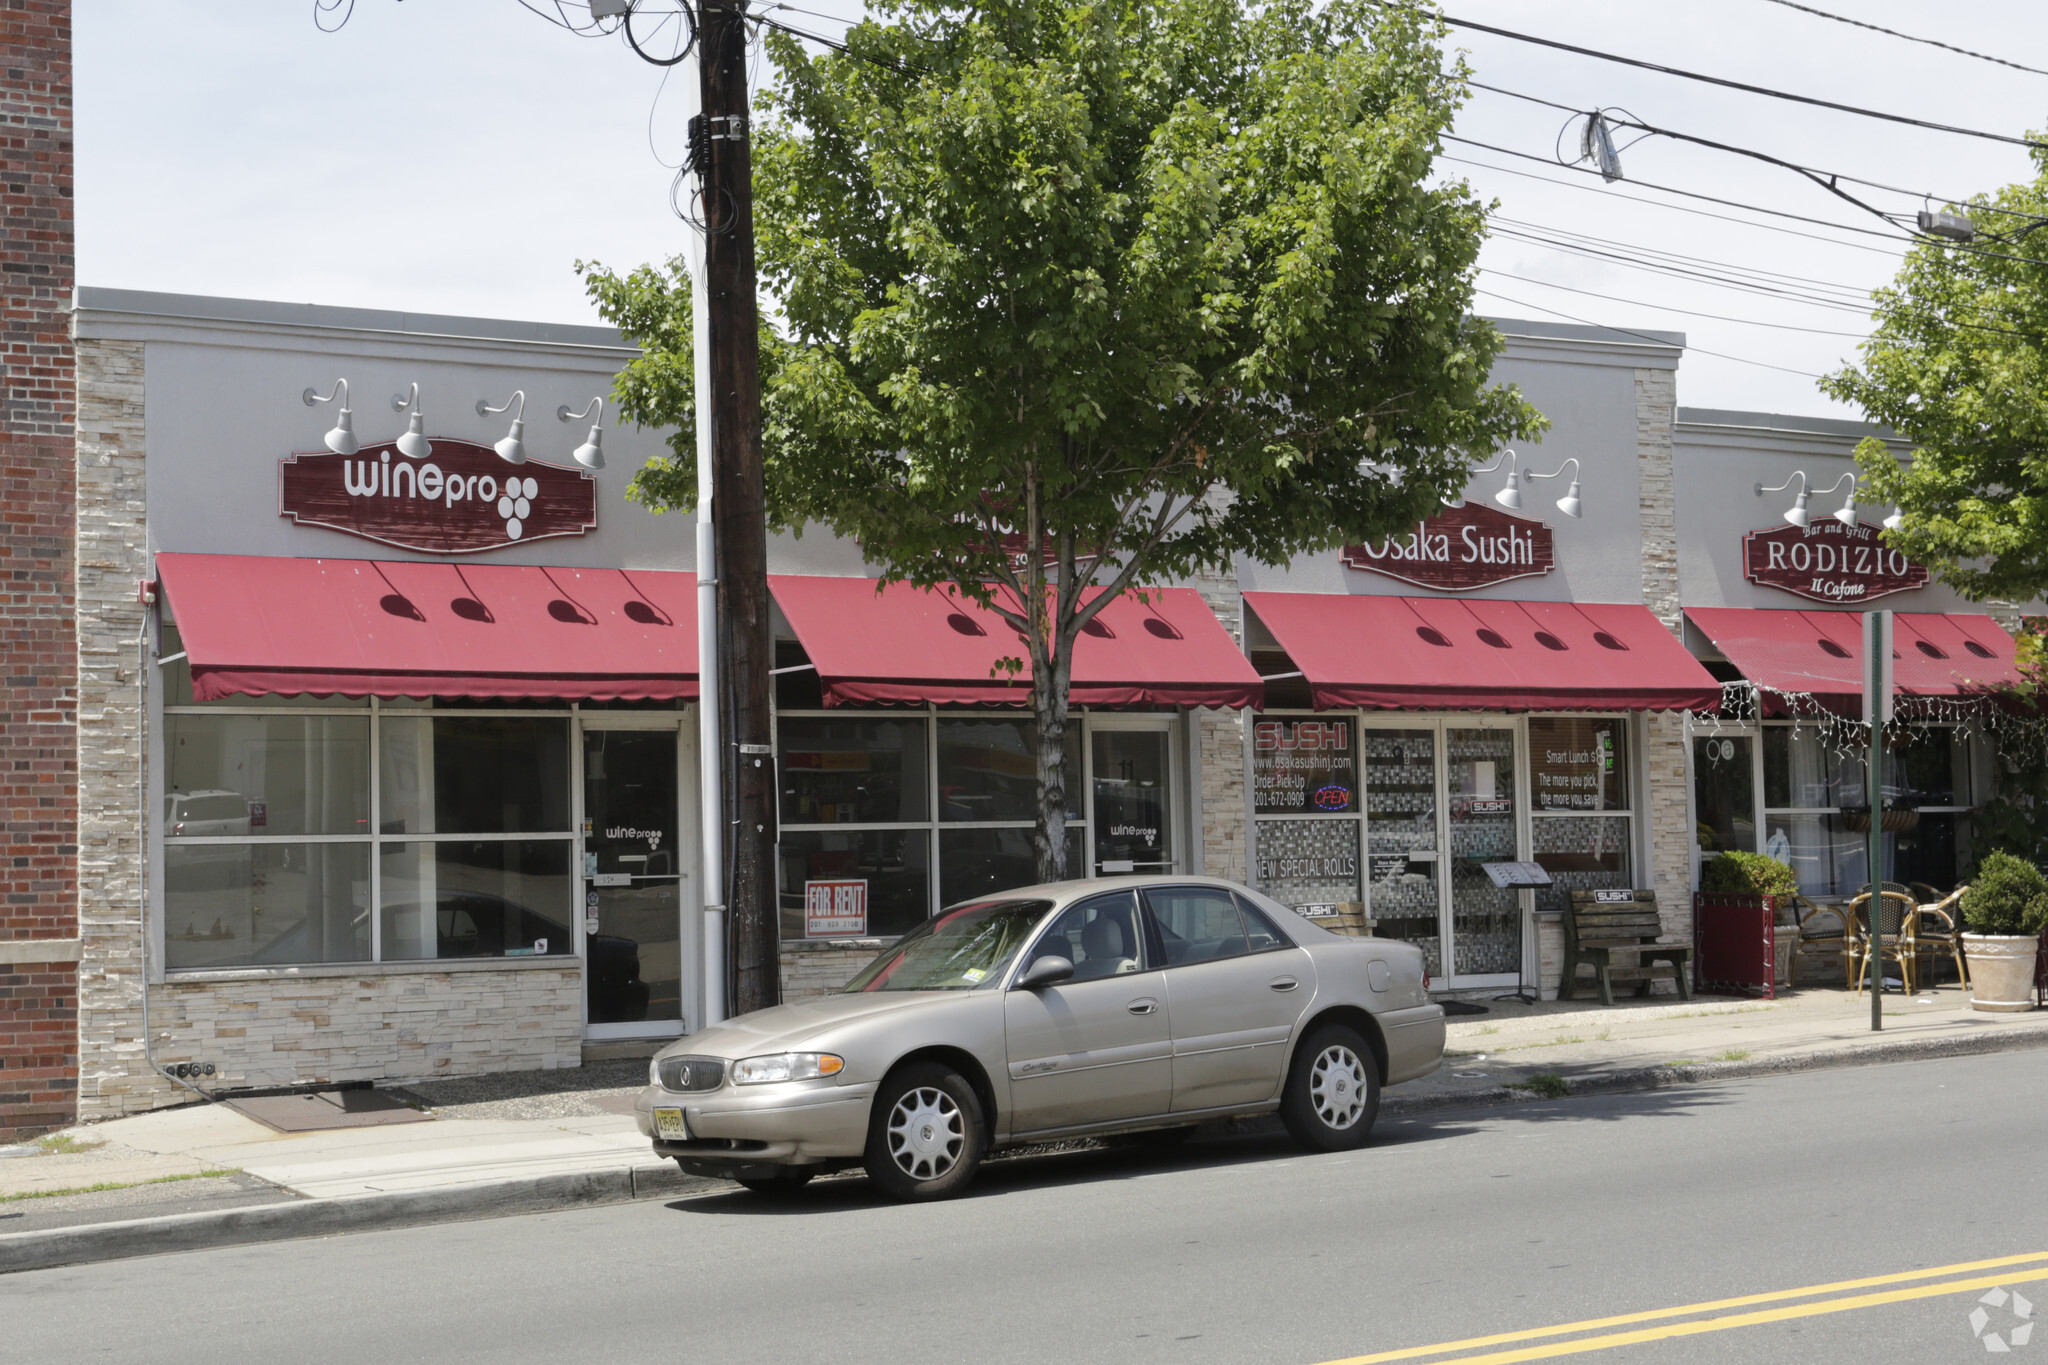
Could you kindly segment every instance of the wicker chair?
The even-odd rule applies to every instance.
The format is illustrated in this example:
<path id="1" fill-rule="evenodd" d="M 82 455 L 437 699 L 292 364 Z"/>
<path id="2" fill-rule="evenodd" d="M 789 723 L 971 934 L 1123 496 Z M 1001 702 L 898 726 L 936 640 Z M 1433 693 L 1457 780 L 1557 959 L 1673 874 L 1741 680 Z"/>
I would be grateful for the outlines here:
<path id="1" fill-rule="evenodd" d="M 1912 939 L 1915 959 L 1937 959 L 1944 955 L 1949 956 L 1957 968 L 1959 982 L 1967 989 L 1970 980 L 1961 937 L 1960 900 L 1968 888 L 1963 886 L 1931 904 L 1920 904 L 1913 919 Z"/>
<path id="2" fill-rule="evenodd" d="M 1798 926 L 1791 969 L 1793 984 L 1797 984 L 1800 955 L 1809 948 L 1833 948 L 1838 951 L 1845 975 L 1845 986 L 1854 986 L 1855 976 L 1851 949 L 1853 917 L 1845 906 L 1817 904 L 1802 894 L 1795 894 L 1792 899 Z"/>
<path id="3" fill-rule="evenodd" d="M 1894 961 L 1900 968 L 1902 983 L 1908 994 L 1913 993 L 1915 948 L 1913 934 L 1919 906 L 1905 890 L 1884 889 L 1880 894 L 1875 945 L 1878 956 L 1878 984 L 1881 989 L 1883 964 Z M 1870 910 L 1871 894 L 1867 889 L 1850 901 L 1845 908 L 1851 917 L 1852 934 L 1847 948 L 1853 962 L 1849 972 L 1849 984 L 1854 991 L 1860 992 L 1873 942 Z"/>

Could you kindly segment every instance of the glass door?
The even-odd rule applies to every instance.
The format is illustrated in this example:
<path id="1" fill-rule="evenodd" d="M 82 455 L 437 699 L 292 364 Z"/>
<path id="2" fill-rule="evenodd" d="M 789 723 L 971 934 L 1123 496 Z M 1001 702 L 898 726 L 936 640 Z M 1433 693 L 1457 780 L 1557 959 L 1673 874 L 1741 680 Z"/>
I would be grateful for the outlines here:
<path id="1" fill-rule="evenodd" d="M 1365 766 L 1362 784 L 1367 824 L 1367 912 L 1376 922 L 1375 935 L 1414 943 L 1424 950 L 1428 972 L 1434 981 L 1445 975 L 1441 913 L 1439 814 L 1435 728 L 1363 729 L 1361 747 Z"/>
<path id="2" fill-rule="evenodd" d="M 1492 727 L 1447 727 L 1444 732 L 1449 862 L 1450 933 L 1452 945 L 1450 977 L 1453 985 L 1466 978 L 1512 976 L 1519 972 L 1523 957 L 1522 894 L 1518 889 L 1495 886 L 1484 864 L 1521 860 L 1517 807 L 1516 730 L 1508 726 Z"/>
<path id="3" fill-rule="evenodd" d="M 1755 735 L 1747 732 L 1709 733 L 1693 737 L 1694 828 L 1697 853 L 1702 864 L 1726 851 L 1758 852 L 1755 792 Z"/>
<path id="4" fill-rule="evenodd" d="M 696 953 L 685 952 L 681 733 L 676 717 L 663 717 L 654 729 L 624 717 L 586 718 L 582 741 L 581 885 L 588 1037 L 674 1036 L 683 1032 L 684 1004 L 692 974 L 684 970 Z"/>
<path id="5" fill-rule="evenodd" d="M 1172 831 L 1172 731 L 1167 727 L 1109 728 L 1098 721 L 1090 730 L 1091 831 L 1093 836 L 1094 872 L 1101 874 L 1175 872 Z"/>

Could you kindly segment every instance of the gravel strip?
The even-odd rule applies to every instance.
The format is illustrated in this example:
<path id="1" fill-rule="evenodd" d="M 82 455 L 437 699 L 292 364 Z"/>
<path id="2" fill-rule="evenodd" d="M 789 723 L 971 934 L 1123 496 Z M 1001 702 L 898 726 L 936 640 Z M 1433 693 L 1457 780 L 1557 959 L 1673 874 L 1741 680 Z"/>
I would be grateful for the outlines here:
<path id="1" fill-rule="evenodd" d="M 593 1094 L 612 1096 L 632 1094 L 645 1086 L 648 1063 L 644 1058 L 588 1063 L 578 1068 L 495 1073 L 412 1084 L 389 1090 L 400 1098 L 414 1099 L 443 1119 L 511 1120 L 592 1117 L 614 1112 L 588 1101 Z"/>

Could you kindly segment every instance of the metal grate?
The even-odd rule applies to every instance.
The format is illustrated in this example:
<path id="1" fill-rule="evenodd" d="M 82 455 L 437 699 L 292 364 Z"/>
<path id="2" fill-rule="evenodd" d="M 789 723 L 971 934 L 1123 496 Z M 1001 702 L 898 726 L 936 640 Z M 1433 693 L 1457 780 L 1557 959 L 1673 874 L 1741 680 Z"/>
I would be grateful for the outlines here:
<path id="1" fill-rule="evenodd" d="M 726 1064 L 723 1060 L 697 1057 L 672 1057 L 661 1060 L 659 1072 L 663 1088 L 675 1092 L 691 1092 L 715 1090 L 723 1084 Z"/>
<path id="2" fill-rule="evenodd" d="M 428 1121 L 434 1116 L 420 1111 L 391 1096 L 368 1088 L 305 1094 L 244 1097 L 223 1101 L 227 1106 L 279 1132 L 303 1132 Z"/>

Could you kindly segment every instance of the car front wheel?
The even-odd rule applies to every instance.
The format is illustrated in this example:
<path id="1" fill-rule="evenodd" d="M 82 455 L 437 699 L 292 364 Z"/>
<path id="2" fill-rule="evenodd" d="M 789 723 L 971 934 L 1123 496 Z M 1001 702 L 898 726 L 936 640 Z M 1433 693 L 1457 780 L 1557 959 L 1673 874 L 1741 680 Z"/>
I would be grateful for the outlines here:
<path id="1" fill-rule="evenodd" d="M 972 1086 L 954 1070 L 936 1062 L 907 1065 L 891 1075 L 876 1093 L 863 1163 L 869 1177 L 891 1197 L 908 1202 L 952 1197 L 974 1177 L 985 1149 L 982 1108 Z"/>
<path id="2" fill-rule="evenodd" d="M 1316 1029 L 1298 1049 L 1289 1074 L 1281 1108 L 1282 1119 L 1291 1136 L 1300 1144 L 1318 1152 L 1352 1149 L 1365 1143 L 1378 1114 L 1380 1083 L 1376 1063 L 1361 1034 L 1346 1025 L 1332 1024 Z"/>

